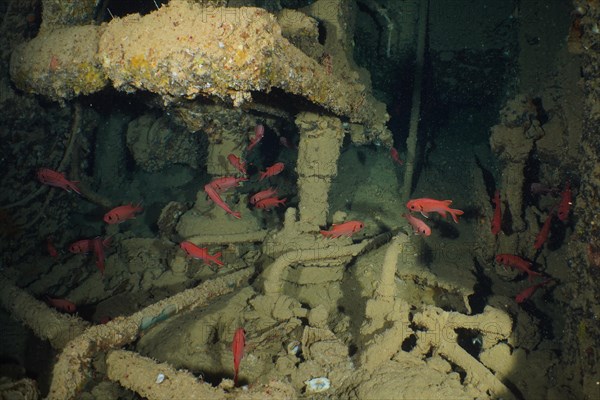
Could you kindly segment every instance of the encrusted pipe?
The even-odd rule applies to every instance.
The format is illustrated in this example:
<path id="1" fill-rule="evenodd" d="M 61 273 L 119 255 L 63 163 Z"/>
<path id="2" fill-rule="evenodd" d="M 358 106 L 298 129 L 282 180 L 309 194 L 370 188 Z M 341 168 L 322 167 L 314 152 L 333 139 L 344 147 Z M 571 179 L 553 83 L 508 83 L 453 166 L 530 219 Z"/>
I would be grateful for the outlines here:
<path id="1" fill-rule="evenodd" d="M 76 317 L 60 313 L 39 301 L 23 290 L 15 286 L 7 280 L 0 277 L 0 305 L 8 311 L 12 317 L 29 327 L 39 338 L 49 341 L 53 348 L 57 349 L 61 349 L 70 341 L 82 333 L 90 324 Z"/>
<path id="2" fill-rule="evenodd" d="M 144 398 L 151 400 L 168 400 L 175 399 L 180 400 L 213 399 L 217 400 L 228 399 L 266 400 L 271 399 L 290 399 L 296 397 L 296 392 L 290 384 L 272 380 L 266 384 L 251 385 L 248 389 L 237 391 L 233 390 L 233 381 L 224 380 L 219 387 L 214 387 L 208 383 L 202 382 L 189 372 L 178 370 L 166 363 L 159 363 L 133 352 L 121 350 L 109 351 L 106 360 L 108 377 L 125 387 L 136 392 Z"/>
<path id="3" fill-rule="evenodd" d="M 282 293 L 283 289 L 283 274 L 288 266 L 295 263 L 333 259 L 337 259 L 346 257 L 350 258 L 358 255 L 366 248 L 370 241 L 365 241 L 359 244 L 340 247 L 334 245 L 324 248 L 318 250 L 310 249 L 287 252 L 280 256 L 272 263 L 267 267 L 263 273 L 264 283 L 264 290 L 265 294 L 275 294 Z"/>
<path id="4" fill-rule="evenodd" d="M 166 363 L 160 363 L 133 352 L 121 350 L 113 350 L 108 353 L 106 360 L 108 378 L 126 388 L 134 391 L 144 398 L 151 400 L 173 400 L 175 392 L 177 400 L 192 399 L 225 399 L 226 395 L 224 390 L 200 381 L 188 371 L 179 371 Z"/>
<path id="5" fill-rule="evenodd" d="M 254 272 L 254 268 L 249 268 L 218 277 L 149 306 L 128 317 L 118 317 L 106 324 L 93 326 L 68 344 L 63 351 L 54 367 L 48 400 L 57 400 L 74 399 L 82 388 L 88 376 L 92 357 L 98 352 L 114 349 L 132 342 L 137 338 L 140 332 L 155 323 L 185 310 L 207 305 L 215 297 L 232 292 L 237 286 L 246 281 Z"/>
<path id="6" fill-rule="evenodd" d="M 165 104 L 194 99 L 199 96 L 220 99 L 237 107 L 252 101 L 252 92 L 268 92 L 277 87 L 291 94 L 299 95 L 337 115 L 349 117 L 352 122 L 362 123 L 385 136 L 390 135 L 385 126 L 388 116 L 379 110 L 381 103 L 375 100 L 356 76 L 345 80 L 329 74 L 326 68 L 294 46 L 282 36 L 281 29 L 274 16 L 263 9 L 250 7 L 234 8 L 205 7 L 182 0 L 174 0 L 147 15 L 131 14 L 99 26 L 93 25 L 59 27 L 41 33 L 34 39 L 16 48 L 11 57 L 10 70 L 12 79 L 19 88 L 27 92 L 41 94 L 53 100 L 64 101 L 80 94 L 90 94 L 98 91 L 108 84 L 129 93 L 141 90 L 158 95 Z"/>
<path id="7" fill-rule="evenodd" d="M 300 218 L 299 223 L 300 230 L 304 232 L 317 232 L 320 226 L 325 226 L 327 222 L 327 215 L 329 206 L 328 199 L 328 194 L 332 179 L 337 175 L 337 164 L 343 137 L 342 123 L 338 118 L 322 116 L 314 113 L 307 112 L 297 115 L 296 124 L 300 131 L 300 139 L 297 163 L 299 203 Z"/>
<path id="8" fill-rule="evenodd" d="M 405 244 L 409 242 L 409 237 L 404 234 L 399 234 L 393 238 L 385 254 L 381 275 L 378 285 L 375 292 L 377 299 L 389 301 L 393 301 L 395 297 L 396 287 L 395 277 L 396 273 L 398 256 L 403 250 Z"/>

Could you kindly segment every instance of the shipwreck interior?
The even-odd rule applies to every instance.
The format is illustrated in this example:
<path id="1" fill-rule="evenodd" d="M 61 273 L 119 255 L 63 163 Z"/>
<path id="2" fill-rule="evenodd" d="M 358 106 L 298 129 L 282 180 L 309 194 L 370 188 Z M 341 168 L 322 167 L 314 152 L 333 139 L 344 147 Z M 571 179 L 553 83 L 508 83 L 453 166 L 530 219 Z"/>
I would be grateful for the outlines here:
<path id="1" fill-rule="evenodd" d="M 190 0 L 6 0 L 0 3 L 0 247 L 0 399 L 447 399 L 598 399 L 600 393 L 600 3 L 595 0 Z"/>

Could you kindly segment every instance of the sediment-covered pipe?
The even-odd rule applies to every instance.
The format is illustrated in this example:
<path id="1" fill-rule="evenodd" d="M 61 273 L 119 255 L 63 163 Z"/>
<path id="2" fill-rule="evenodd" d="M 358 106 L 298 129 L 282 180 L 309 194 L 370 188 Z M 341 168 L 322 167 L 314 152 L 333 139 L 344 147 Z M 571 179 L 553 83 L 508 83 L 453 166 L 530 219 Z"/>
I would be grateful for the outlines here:
<path id="1" fill-rule="evenodd" d="M 61 101 L 100 90 L 109 82 L 117 89 L 128 92 L 143 90 L 159 95 L 165 103 L 202 96 L 219 98 L 238 106 L 251 101 L 251 91 L 269 92 L 273 87 L 302 96 L 336 114 L 385 132 L 386 113 L 381 111 L 379 105 L 359 82 L 342 81 L 290 43 L 281 35 L 281 29 L 274 16 L 263 9 L 246 7 L 240 8 L 205 7 L 180 0 L 171 0 L 169 4 L 145 16 L 137 14 L 115 19 L 99 27 L 94 25 L 59 28 L 40 33 L 36 38 L 16 49 L 11 58 L 11 76 L 16 85 L 23 90 Z"/>
<path id="2" fill-rule="evenodd" d="M 74 316 L 60 313 L 41 302 L 23 290 L 15 286 L 4 278 L 0 278 L 0 305 L 8 311 L 12 317 L 20 321 L 31 329 L 37 337 L 49 341 L 53 348 L 58 349 L 62 349 L 68 342 L 81 334 L 90 324 Z"/>
<path id="3" fill-rule="evenodd" d="M 137 353 L 121 350 L 113 350 L 108 353 L 106 360 L 108 376 L 111 380 L 117 381 L 123 386 L 150 400 L 170 400 L 175 398 L 179 400 L 196 399 L 244 399 L 251 400 L 290 399 L 296 397 L 297 393 L 290 384 L 276 381 L 272 381 L 264 385 L 253 385 L 245 390 L 236 391 L 232 390 L 225 391 L 222 387 L 214 387 L 199 380 L 189 372 L 177 370 L 166 363 L 158 363 L 146 357 L 141 356 Z"/>
<path id="4" fill-rule="evenodd" d="M 283 275 L 287 267 L 295 263 L 322 261 L 355 257 L 371 244 L 369 240 L 366 240 L 361 243 L 347 246 L 337 246 L 333 245 L 317 250 L 313 249 L 309 249 L 293 251 L 282 254 L 272 263 L 266 268 L 263 274 L 264 282 L 264 290 L 265 294 L 280 294 L 283 290 Z"/>
<path id="5" fill-rule="evenodd" d="M 328 194 L 332 179 L 337 175 L 337 165 L 344 133 L 341 121 L 334 117 L 327 117 L 307 112 L 299 115 L 295 121 L 300 131 L 300 139 L 297 162 L 299 205 L 300 216 L 299 225 L 301 230 L 305 232 L 317 232 L 320 226 L 325 226 L 329 207 Z"/>
<path id="6" fill-rule="evenodd" d="M 181 399 L 226 399 L 226 394 L 224 390 L 200 381 L 188 371 L 179 371 L 166 363 L 160 363 L 131 351 L 113 350 L 107 354 L 106 361 L 108 378 L 119 383 L 123 387 L 135 391 L 144 398 L 152 400 L 170 400 L 174 398 Z"/>
<path id="7" fill-rule="evenodd" d="M 88 376 L 92 357 L 99 352 L 118 348 L 134 341 L 138 336 L 141 330 L 150 326 L 155 321 L 159 321 L 185 310 L 206 305 L 215 297 L 231 292 L 254 273 L 254 268 L 249 268 L 226 275 L 221 276 L 184 291 L 145 308 L 128 317 L 119 317 L 106 324 L 93 326 L 67 344 L 54 367 L 48 400 L 62 400 L 75 398 L 83 386 Z"/>
<path id="8" fill-rule="evenodd" d="M 466 373 L 465 381 L 479 386 L 483 386 L 495 396 L 510 399 L 514 398 L 512 392 L 505 386 L 503 382 L 481 363 L 458 345 L 456 329 L 469 329 L 479 331 L 496 343 L 501 340 L 506 340 L 512 332 L 512 321 L 508 314 L 492 307 L 486 306 L 482 314 L 471 316 L 465 315 L 455 312 L 447 312 L 433 306 L 428 306 L 421 312 L 414 314 L 413 323 L 426 329 L 428 332 L 417 332 L 418 342 L 416 349 L 426 352 L 433 346 L 438 353 L 463 369 Z"/>

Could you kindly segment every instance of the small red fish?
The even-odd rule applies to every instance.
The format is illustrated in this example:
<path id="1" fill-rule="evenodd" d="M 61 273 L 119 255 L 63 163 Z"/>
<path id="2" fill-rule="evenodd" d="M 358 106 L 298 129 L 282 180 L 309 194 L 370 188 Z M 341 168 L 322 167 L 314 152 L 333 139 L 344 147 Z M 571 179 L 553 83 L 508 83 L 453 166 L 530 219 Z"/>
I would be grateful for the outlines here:
<path id="1" fill-rule="evenodd" d="M 249 202 L 254 205 L 255 204 L 259 201 L 267 198 L 272 197 L 277 194 L 277 190 L 273 188 L 269 188 L 267 189 L 259 192 L 255 194 L 250 198 Z"/>
<path id="2" fill-rule="evenodd" d="M 516 302 L 520 304 L 529 298 L 535 293 L 537 289 L 552 282 L 552 279 L 549 278 L 535 285 L 528 287 L 518 294 L 517 294 L 515 298 Z"/>
<path id="3" fill-rule="evenodd" d="M 398 151 L 393 147 L 391 147 L 390 150 L 390 155 L 393 161 L 399 165 L 403 165 L 404 163 L 404 161 L 400 159 Z"/>
<path id="4" fill-rule="evenodd" d="M 37 178 L 42 184 L 46 184 L 55 187 L 61 188 L 69 192 L 72 190 L 80 195 L 81 193 L 77 185 L 78 181 L 70 181 L 66 178 L 64 174 L 47 168 L 40 168 L 37 172 Z"/>
<path id="5" fill-rule="evenodd" d="M 259 181 L 264 179 L 278 174 L 284 170 L 285 166 L 285 164 L 281 162 L 278 162 L 267 168 L 264 172 L 261 172 Z"/>
<path id="6" fill-rule="evenodd" d="M 265 128 L 262 124 L 258 124 L 255 128 L 255 135 L 254 137 L 250 139 L 250 143 L 247 148 L 247 151 L 251 151 L 262 139 L 264 136 L 264 132 Z"/>
<path id="7" fill-rule="evenodd" d="M 90 247 L 91 239 L 83 239 L 72 243 L 69 247 L 69 252 L 76 254 L 84 253 L 88 253 L 90 251 Z"/>
<path id="8" fill-rule="evenodd" d="M 272 208 L 277 207 L 280 205 L 285 205 L 286 199 L 287 198 L 279 199 L 276 197 L 270 197 L 268 198 L 262 199 L 257 202 L 256 201 L 255 207 L 259 209 L 268 209 Z"/>
<path id="9" fill-rule="evenodd" d="M 233 154 L 230 154 L 227 156 L 228 160 L 234 168 L 244 175 L 248 174 L 247 173 L 246 168 L 246 163 L 240 159 L 240 158 Z"/>
<path id="10" fill-rule="evenodd" d="M 539 250 L 543 245 L 547 239 L 550 229 L 552 220 L 554 213 L 554 209 L 552 209 L 548 216 L 547 216 L 542 228 L 539 232 L 537 236 L 534 245 L 535 250 Z"/>
<path id="11" fill-rule="evenodd" d="M 116 207 L 106 213 L 103 218 L 104 221 L 109 224 L 118 224 L 123 222 L 129 219 L 135 218 L 135 214 L 144 210 L 141 206 L 141 203 L 137 203 L 139 204 L 135 206 L 132 204 L 124 205 Z"/>
<path id="12" fill-rule="evenodd" d="M 496 190 L 494 199 L 493 201 L 495 205 L 494 216 L 492 220 L 491 228 L 491 232 L 495 235 L 497 235 L 501 230 L 502 213 L 501 209 L 501 205 L 500 192 Z"/>
<path id="13" fill-rule="evenodd" d="M 46 241 L 47 249 L 49 255 L 53 258 L 58 258 L 59 255 L 57 250 L 53 244 L 52 239 L 51 237 L 48 237 Z"/>
<path id="14" fill-rule="evenodd" d="M 532 263 L 518 256 L 510 254 L 498 254 L 495 258 L 496 262 L 518 269 L 528 274 L 528 279 L 531 280 L 533 276 L 543 276 L 538 272 L 531 270 Z"/>
<path id="15" fill-rule="evenodd" d="M 449 207 L 452 203 L 452 200 L 438 200 L 427 198 L 420 198 L 418 199 L 414 199 L 407 202 L 406 206 L 409 210 L 421 212 L 424 217 L 428 218 L 428 212 L 435 212 L 439 213 L 442 217 L 446 218 L 446 212 L 450 213 L 455 223 L 458 223 L 458 216 L 465 214 L 463 211 L 457 209 L 453 209 Z"/>
<path id="16" fill-rule="evenodd" d="M 94 239 L 82 239 L 72 243 L 69 247 L 69 252 L 74 254 L 87 253 L 94 249 L 92 243 Z M 110 245 L 111 237 L 108 237 L 102 241 L 104 247 L 108 247 Z"/>
<path id="17" fill-rule="evenodd" d="M 557 215 L 560 221 L 565 222 L 568 218 L 570 210 L 570 206 L 572 205 L 572 194 L 570 184 L 568 181 L 565 188 L 561 193 L 561 200 L 558 209 Z"/>
<path id="18" fill-rule="evenodd" d="M 76 305 L 70 301 L 65 299 L 53 298 L 46 296 L 46 301 L 53 307 L 59 310 L 69 313 L 74 313 L 76 310 Z"/>
<path id="19" fill-rule="evenodd" d="M 418 235 L 430 236 L 431 234 L 431 228 L 423 221 L 410 214 L 403 214 L 403 217 L 406 218 L 409 223 L 413 228 L 414 233 Z"/>
<path id="20" fill-rule="evenodd" d="M 209 197 L 213 202 L 224 210 L 229 214 L 239 219 L 241 218 L 241 213 L 232 211 L 227 204 L 223 201 L 218 193 L 213 186 L 212 187 L 210 183 L 204 186 L 205 191 Z"/>
<path id="21" fill-rule="evenodd" d="M 238 187 L 241 182 L 249 180 L 245 177 L 240 177 L 240 178 L 232 176 L 228 176 L 226 177 L 222 177 L 214 179 L 209 184 L 218 192 L 216 193 L 221 193 L 232 188 Z"/>
<path id="22" fill-rule="evenodd" d="M 225 264 L 219 259 L 221 256 L 221 252 L 218 252 L 212 255 L 208 253 L 208 248 L 201 248 L 194 244 L 188 241 L 183 241 L 185 242 L 180 243 L 180 248 L 185 251 L 187 255 L 193 258 L 203 260 L 205 265 L 210 265 L 211 261 L 212 262 L 219 266 L 223 266 Z"/>
<path id="23" fill-rule="evenodd" d="M 96 265 L 100 272 L 102 276 L 104 275 L 105 263 L 104 242 L 101 237 L 97 237 L 91 240 L 91 245 L 94 251 L 94 254 L 96 258 Z"/>
<path id="24" fill-rule="evenodd" d="M 240 327 L 235 332 L 232 344 L 232 348 L 234 365 L 234 386 L 237 386 L 239 367 L 242 359 L 244 355 L 245 341 L 245 330 Z"/>
<path id="25" fill-rule="evenodd" d="M 321 230 L 320 233 L 324 236 L 328 238 L 338 238 L 344 236 L 351 237 L 355 233 L 359 232 L 365 225 L 360 221 L 349 221 L 341 224 L 333 224 L 332 227 L 329 231 Z"/>

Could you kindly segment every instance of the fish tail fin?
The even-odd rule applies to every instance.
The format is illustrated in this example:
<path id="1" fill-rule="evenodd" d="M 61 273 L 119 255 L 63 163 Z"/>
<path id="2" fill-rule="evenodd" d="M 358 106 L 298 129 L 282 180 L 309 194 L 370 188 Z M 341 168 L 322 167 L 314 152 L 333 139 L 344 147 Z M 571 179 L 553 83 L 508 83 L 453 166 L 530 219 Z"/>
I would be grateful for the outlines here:
<path id="1" fill-rule="evenodd" d="M 534 276 L 543 276 L 542 274 L 536 271 L 532 271 L 531 270 L 527 271 L 528 277 L 528 281 L 532 281 Z"/>
<path id="2" fill-rule="evenodd" d="M 232 214 L 235 218 L 240 219 L 241 219 L 241 213 L 238 211 L 234 212 L 232 212 Z"/>
<path id="3" fill-rule="evenodd" d="M 81 195 L 81 192 L 78 186 L 76 185 L 80 182 L 78 181 L 70 181 L 67 186 L 68 186 L 69 189 L 72 190 L 78 194 Z"/>
<path id="4" fill-rule="evenodd" d="M 111 244 L 113 236 L 111 236 L 113 235 L 109 236 L 103 240 L 102 241 L 102 245 L 105 247 L 109 247 Z"/>
<path id="5" fill-rule="evenodd" d="M 449 211 L 455 223 L 459 223 L 458 219 L 458 215 L 459 216 L 464 214 L 464 211 L 456 209 L 451 209 L 447 211 Z"/>
<path id="6" fill-rule="evenodd" d="M 134 207 L 140 211 L 143 211 L 143 206 L 142 208 L 143 200 L 140 200 L 136 206 Z"/>

